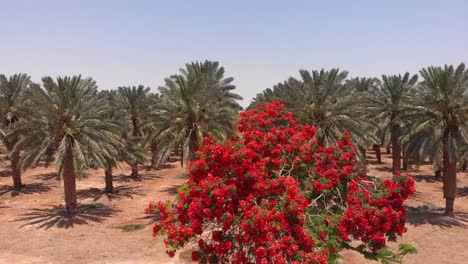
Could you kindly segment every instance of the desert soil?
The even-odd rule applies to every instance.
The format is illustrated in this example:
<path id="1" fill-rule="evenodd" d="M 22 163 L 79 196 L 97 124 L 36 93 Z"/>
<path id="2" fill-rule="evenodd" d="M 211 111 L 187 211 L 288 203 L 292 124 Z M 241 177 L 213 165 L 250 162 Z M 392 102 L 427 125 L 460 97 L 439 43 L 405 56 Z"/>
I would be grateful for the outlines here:
<path id="1" fill-rule="evenodd" d="M 144 214 L 144 207 L 151 201 L 172 199 L 177 189 L 186 179 L 186 169 L 180 167 L 178 162 L 174 162 L 159 170 L 141 170 L 141 179 L 136 181 L 128 177 L 130 169 L 124 165 L 114 172 L 117 193 L 108 197 L 102 191 L 104 187 L 104 173 L 100 170 L 89 170 L 77 183 L 80 212 L 75 218 L 68 218 L 63 210 L 63 186 L 56 179 L 54 167 L 46 168 L 42 166 L 28 170 L 23 175 L 23 183 L 27 185 L 22 192 L 11 191 L 11 175 L 6 162 L 0 165 L 0 263 L 165 263 L 187 263 L 177 255 L 172 259 L 166 256 L 162 238 L 153 238 L 151 234 L 153 218 Z M 403 263 L 467 263 L 468 255 L 466 248 L 468 244 L 468 173 L 458 173 L 459 195 L 455 203 L 456 219 L 442 216 L 444 201 L 442 197 L 442 183 L 434 180 L 431 165 L 425 165 L 418 168 L 412 168 L 410 172 L 416 179 L 416 194 L 407 203 L 409 211 L 408 220 L 408 231 L 398 242 L 413 243 L 419 254 L 406 257 Z M 369 151 L 369 175 L 377 177 L 389 177 L 391 162 L 389 155 L 384 155 L 384 164 L 377 165 Z M 344 252 L 344 263 L 372 263 L 352 252 Z"/>

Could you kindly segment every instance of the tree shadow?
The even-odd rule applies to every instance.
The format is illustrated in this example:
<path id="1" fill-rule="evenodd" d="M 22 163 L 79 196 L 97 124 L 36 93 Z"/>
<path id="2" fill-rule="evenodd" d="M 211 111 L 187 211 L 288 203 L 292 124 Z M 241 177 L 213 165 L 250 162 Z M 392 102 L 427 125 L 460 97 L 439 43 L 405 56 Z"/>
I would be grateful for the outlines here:
<path id="1" fill-rule="evenodd" d="M 156 211 L 154 212 L 149 214 L 145 214 L 145 216 L 137 218 L 138 219 L 146 220 L 148 221 L 147 225 L 150 225 L 155 223 L 160 222 L 161 218 L 160 219 L 160 215 L 158 211 Z"/>
<path id="2" fill-rule="evenodd" d="M 62 228 L 72 228 L 76 225 L 88 224 L 90 222 L 99 223 L 121 211 L 101 204 L 79 204 L 77 208 L 77 214 L 72 216 L 68 214 L 63 206 L 53 206 L 49 208 L 41 209 L 43 208 L 32 209 L 28 212 L 23 214 L 17 219 L 14 221 L 23 222 L 27 222 L 20 227 L 23 227 L 31 225 L 36 227 L 38 229 L 48 229 L 53 227 Z"/>
<path id="3" fill-rule="evenodd" d="M 441 182 L 441 180 L 436 180 L 434 175 L 412 175 L 413 179 L 418 182 L 428 182 L 430 183 Z"/>
<path id="4" fill-rule="evenodd" d="M 468 187 L 464 187 L 460 188 L 457 188 L 457 197 L 464 197 L 468 196 Z"/>
<path id="5" fill-rule="evenodd" d="M 3 194 L 11 193 L 12 198 L 21 194 L 26 194 L 43 193 L 51 190 L 51 186 L 47 184 L 41 183 L 29 183 L 31 184 L 24 185 L 20 191 L 15 190 L 12 186 L 6 185 L 4 185 L 0 186 L 0 196 L 5 195 Z"/>
<path id="6" fill-rule="evenodd" d="M 122 185 L 120 186 L 114 187 L 114 193 L 106 193 L 104 190 L 96 188 L 91 188 L 77 191 L 77 198 L 93 198 L 93 201 L 97 201 L 103 197 L 107 197 L 110 200 L 119 200 L 125 198 L 133 198 L 133 196 L 142 196 L 145 194 L 139 189 L 141 186 Z"/>
<path id="7" fill-rule="evenodd" d="M 144 180 L 149 180 L 157 178 L 160 178 L 160 176 L 154 175 L 150 173 L 146 173 L 144 174 L 140 174 L 139 177 L 133 177 L 130 175 L 120 174 L 113 177 L 113 181 L 118 183 L 125 182 L 140 182 Z"/>
<path id="8" fill-rule="evenodd" d="M 11 175 L 11 170 L 2 170 L 4 171 L 0 171 L 0 177 L 11 177 L 12 173 Z"/>
<path id="9" fill-rule="evenodd" d="M 176 195 L 178 192 L 178 188 L 182 185 L 171 185 L 173 186 L 166 187 L 163 189 L 161 191 L 166 193 L 170 195 Z"/>
<path id="10" fill-rule="evenodd" d="M 371 165 L 375 165 L 377 166 L 382 165 L 385 163 L 381 162 L 380 163 L 375 159 L 368 159 L 366 160 L 367 164 Z"/>
<path id="11" fill-rule="evenodd" d="M 49 173 L 45 173 L 36 175 L 33 176 L 34 179 L 45 181 L 56 180 L 60 179 L 59 178 L 57 174 L 58 173 L 53 172 Z"/>
<path id="12" fill-rule="evenodd" d="M 430 207 L 426 205 L 414 207 L 411 206 L 407 207 L 408 211 L 407 218 L 408 222 L 416 226 L 427 224 L 434 225 L 445 228 L 455 227 L 453 226 L 463 227 L 468 226 L 468 213 L 460 212 L 456 212 L 454 217 L 445 216 L 443 213 L 445 209 L 438 207 Z"/>
<path id="13" fill-rule="evenodd" d="M 376 166 L 375 169 L 377 171 L 387 172 L 391 172 L 392 170 L 392 168 L 391 167 L 381 166 Z"/>

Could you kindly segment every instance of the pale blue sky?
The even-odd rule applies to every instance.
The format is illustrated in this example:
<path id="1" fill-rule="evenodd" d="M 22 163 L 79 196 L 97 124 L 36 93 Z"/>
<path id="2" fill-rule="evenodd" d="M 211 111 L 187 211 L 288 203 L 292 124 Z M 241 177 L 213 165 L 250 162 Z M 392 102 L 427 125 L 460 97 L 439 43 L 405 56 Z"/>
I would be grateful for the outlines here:
<path id="1" fill-rule="evenodd" d="M 154 89 L 163 84 L 163 79 L 174 73 L 187 62 L 206 59 L 217 60 L 226 68 L 226 75 L 234 77 L 239 92 L 245 99 L 242 105 L 246 105 L 255 94 L 291 76 L 297 76 L 299 69 L 315 69 L 323 67 L 338 67 L 350 71 L 350 76 L 377 76 L 408 71 L 414 72 L 427 65 L 457 64 L 468 61 L 468 1 L 378 1 L 201 1 L 107 1 L 103 0 L 85 1 L 44 1 L 0 0 L 0 73 L 11 74 L 17 72 L 28 72 L 36 82 L 44 75 L 52 76 L 78 74 L 95 77 L 101 89 L 109 89 L 124 85 L 144 84 Z"/>

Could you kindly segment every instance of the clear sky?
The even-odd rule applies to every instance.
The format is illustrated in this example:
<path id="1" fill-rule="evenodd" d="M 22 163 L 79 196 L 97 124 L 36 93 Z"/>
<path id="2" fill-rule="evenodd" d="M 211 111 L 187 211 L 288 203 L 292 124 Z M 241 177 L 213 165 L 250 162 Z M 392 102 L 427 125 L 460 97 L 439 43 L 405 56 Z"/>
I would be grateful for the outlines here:
<path id="1" fill-rule="evenodd" d="M 377 76 L 408 71 L 416 73 L 421 67 L 431 65 L 454 64 L 468 61 L 468 1 L 435 1 L 429 0 L 385 1 L 381 0 L 355 1 L 202 1 L 168 1 L 64 0 L 60 1 L 34 0 L 0 0 L 0 73 L 9 74 L 26 71 L 37 83 L 43 75 L 53 76 L 79 74 L 94 77 L 101 89 L 110 89 L 118 86 L 143 84 L 154 89 L 163 84 L 164 78 L 174 73 L 186 63 L 195 60 L 218 60 L 226 69 L 226 75 L 234 77 L 239 92 L 244 98 L 243 106 L 247 105 L 255 94 L 291 76 L 297 76 L 299 68 L 311 69 L 338 67 L 350 71 L 350 76 Z"/>

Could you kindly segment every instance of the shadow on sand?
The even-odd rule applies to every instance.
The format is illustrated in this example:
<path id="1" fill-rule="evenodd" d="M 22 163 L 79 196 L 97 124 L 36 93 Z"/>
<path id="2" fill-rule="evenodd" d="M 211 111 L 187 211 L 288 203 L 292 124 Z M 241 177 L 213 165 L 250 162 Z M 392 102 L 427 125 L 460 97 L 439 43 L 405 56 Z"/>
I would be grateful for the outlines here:
<path id="1" fill-rule="evenodd" d="M 31 184 L 24 185 L 20 191 L 15 190 L 12 186 L 6 185 L 4 185 L 0 186 L 0 196 L 5 195 L 3 194 L 11 193 L 12 198 L 21 194 L 26 194 L 43 193 L 48 191 L 51 190 L 51 186 L 47 184 L 41 183 L 29 183 Z"/>
<path id="2" fill-rule="evenodd" d="M 29 226 L 31 225 L 39 229 L 48 229 L 53 227 L 62 228 L 72 228 L 76 225 L 83 225 L 92 222 L 100 223 L 120 211 L 113 208 L 98 203 L 96 204 L 79 204 L 77 208 L 77 215 L 71 216 L 68 214 L 63 206 L 51 206 L 50 208 L 32 209 L 28 212 L 21 215 L 16 221 L 25 222 L 21 227 Z"/>
<path id="3" fill-rule="evenodd" d="M 113 181 L 118 183 L 125 182 L 139 182 L 145 180 L 150 180 L 154 179 L 161 178 L 161 177 L 149 172 L 143 174 L 141 171 L 139 177 L 133 177 L 130 175 L 121 174 L 113 176 Z"/>
<path id="4" fill-rule="evenodd" d="M 170 195 L 176 195 L 178 192 L 178 188 L 182 185 L 171 185 L 173 186 L 169 186 L 162 189 L 161 192 L 164 192 Z"/>
<path id="5" fill-rule="evenodd" d="M 455 212 L 455 217 L 450 217 L 443 215 L 444 209 L 439 207 L 430 207 L 426 205 L 414 207 L 407 207 L 408 211 L 408 215 L 407 216 L 408 222 L 416 226 L 427 224 L 439 226 L 444 228 L 457 227 L 464 227 L 468 226 L 468 213 L 460 212 Z"/>
<path id="6" fill-rule="evenodd" d="M 45 173 L 41 174 L 38 174 L 33 176 L 33 178 L 38 180 L 45 181 L 53 180 L 57 180 L 59 179 L 57 173 Z"/>
<path id="7" fill-rule="evenodd" d="M 77 197 L 81 199 L 84 198 L 93 198 L 94 202 L 102 198 L 102 197 L 106 197 L 110 200 L 118 200 L 124 198 L 133 198 L 133 196 L 141 196 L 145 194 L 139 189 L 141 186 L 122 185 L 120 186 L 114 187 L 114 193 L 108 193 L 104 192 L 104 190 L 96 188 L 91 188 L 77 191 Z"/>

